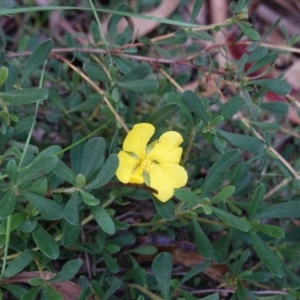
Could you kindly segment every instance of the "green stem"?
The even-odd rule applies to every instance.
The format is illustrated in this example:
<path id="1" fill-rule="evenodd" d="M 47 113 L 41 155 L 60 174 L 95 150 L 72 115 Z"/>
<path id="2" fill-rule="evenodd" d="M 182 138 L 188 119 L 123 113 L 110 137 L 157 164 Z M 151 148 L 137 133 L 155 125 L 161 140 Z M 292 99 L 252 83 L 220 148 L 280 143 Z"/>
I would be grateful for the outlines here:
<path id="1" fill-rule="evenodd" d="M 102 26 L 97 13 L 95 9 L 95 7 L 92 0 L 89 0 L 91 8 L 93 9 L 93 13 L 97 23 L 99 29 L 100 35 L 104 42 L 104 44 L 108 54 L 111 66 L 112 64 L 113 66 L 113 62 L 111 57 L 110 52 L 107 41 L 106 40 L 105 36 L 103 32 Z"/>
<path id="2" fill-rule="evenodd" d="M 185 152 L 184 153 L 184 157 L 182 161 L 182 164 L 184 167 L 189 157 L 192 147 L 194 139 L 196 135 L 197 131 L 196 127 L 195 126 L 192 130 L 189 140 L 189 142 Z"/>
<path id="3" fill-rule="evenodd" d="M 5 242 L 4 254 L 3 259 L 1 272 L 0 276 L 0 280 L 2 279 L 5 271 L 6 265 L 7 260 L 8 252 L 10 237 L 11 219 L 11 215 L 9 215 L 7 219 L 6 235 Z"/>
<path id="4" fill-rule="evenodd" d="M 5 244 L 4 254 L 2 268 L 0 276 L 0 280 L 1 280 L 5 272 L 7 258 L 8 254 L 8 250 L 10 241 L 10 237 L 11 219 L 11 215 L 9 215 L 7 219 L 6 233 Z M 32 135 L 35 124 L 39 106 L 40 102 L 41 101 L 37 101 L 36 104 L 35 112 L 33 121 L 26 141 L 22 155 L 19 162 L 18 167 L 17 169 L 20 170 L 27 151 Z M 42 88 L 42 85 L 44 76 L 44 72 L 47 61 L 45 61 L 39 84 L 39 88 Z"/>
<path id="5" fill-rule="evenodd" d="M 67 147 L 55 153 L 54 155 L 58 155 L 57 156 L 67 151 L 81 143 L 99 131 L 111 121 L 112 120 L 108 120 L 108 121 L 98 128 L 86 136 L 79 140 Z M 0 178 L 1 180 L 1 176 Z"/>

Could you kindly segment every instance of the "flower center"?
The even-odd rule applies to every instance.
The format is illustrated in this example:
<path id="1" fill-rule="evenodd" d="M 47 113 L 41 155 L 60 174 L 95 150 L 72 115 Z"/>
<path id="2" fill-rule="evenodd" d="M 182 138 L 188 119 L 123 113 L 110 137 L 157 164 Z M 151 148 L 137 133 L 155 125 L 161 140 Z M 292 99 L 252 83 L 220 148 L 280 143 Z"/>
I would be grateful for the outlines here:
<path id="1" fill-rule="evenodd" d="M 153 165 L 152 161 L 148 158 L 145 158 L 141 160 L 141 164 L 140 164 L 142 168 L 146 171 L 148 171 L 152 169 Z"/>

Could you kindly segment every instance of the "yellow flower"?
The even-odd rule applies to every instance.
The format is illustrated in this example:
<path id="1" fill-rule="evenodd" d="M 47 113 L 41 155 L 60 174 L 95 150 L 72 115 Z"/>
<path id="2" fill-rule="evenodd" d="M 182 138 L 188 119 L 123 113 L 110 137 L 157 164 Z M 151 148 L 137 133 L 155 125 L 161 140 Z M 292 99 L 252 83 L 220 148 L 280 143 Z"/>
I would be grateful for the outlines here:
<path id="1" fill-rule="evenodd" d="M 169 131 L 161 135 L 160 138 L 147 146 L 150 139 L 153 135 L 155 130 L 154 126 L 148 123 L 141 123 L 135 125 L 125 138 L 123 145 L 123 149 L 118 153 L 119 161 L 119 166 L 116 172 L 117 178 L 123 183 L 127 183 L 146 184 L 158 192 L 155 196 L 158 200 L 165 202 L 173 196 L 175 188 L 179 188 L 185 185 L 188 178 L 186 170 L 179 165 L 182 152 L 182 148 L 178 146 L 182 143 L 183 139 L 181 135 L 175 131 Z"/>

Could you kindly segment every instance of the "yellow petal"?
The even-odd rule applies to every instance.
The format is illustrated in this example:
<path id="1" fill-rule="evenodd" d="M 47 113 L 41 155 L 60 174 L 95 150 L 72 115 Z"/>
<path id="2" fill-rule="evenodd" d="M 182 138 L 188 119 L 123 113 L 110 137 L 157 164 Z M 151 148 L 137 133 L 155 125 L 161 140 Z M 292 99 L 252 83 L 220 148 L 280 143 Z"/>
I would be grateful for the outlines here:
<path id="1" fill-rule="evenodd" d="M 138 166 L 140 160 L 132 157 L 126 152 L 122 150 L 118 153 L 119 163 L 119 165 L 117 171 L 116 170 L 116 175 L 119 180 L 124 183 L 128 183 L 129 182 L 132 175 L 134 169 Z"/>
<path id="2" fill-rule="evenodd" d="M 162 145 L 167 150 L 172 150 L 176 148 L 183 142 L 183 138 L 182 137 L 178 132 L 174 131 L 169 131 L 163 134 L 162 134 L 158 141 L 158 143 Z"/>
<path id="3" fill-rule="evenodd" d="M 155 144 L 153 148 L 149 153 L 147 156 L 149 159 L 154 160 L 161 164 L 166 163 L 168 163 L 179 164 L 182 152 L 182 148 L 178 146 L 182 143 L 183 139 L 181 135 L 178 132 L 174 131 L 171 131 L 164 133 Z"/>
<path id="4" fill-rule="evenodd" d="M 131 177 L 129 181 L 131 183 L 141 184 L 145 182 L 144 181 L 143 175 L 144 169 L 140 166 L 138 166 L 133 172 Z"/>
<path id="5" fill-rule="evenodd" d="M 173 196 L 174 192 L 174 188 L 180 188 L 186 184 L 188 178 L 186 170 L 182 167 L 178 165 L 174 164 L 157 164 L 149 171 L 150 183 L 150 187 L 158 191 L 158 194 L 154 194 L 159 201 L 165 202 L 169 200 Z"/>
<path id="6" fill-rule="evenodd" d="M 123 146 L 123 150 L 127 151 L 128 152 L 132 152 L 138 156 L 140 158 L 145 157 L 146 155 L 146 149 L 147 145 L 155 130 L 154 126 L 148 123 L 142 123 L 134 125 L 133 129 L 128 133 L 124 141 Z"/>
<path id="7" fill-rule="evenodd" d="M 182 152 L 182 148 L 180 147 L 174 149 L 170 151 L 163 147 L 164 146 L 158 143 L 153 148 L 147 156 L 150 160 L 158 162 L 159 164 L 163 164 L 167 163 L 172 164 L 179 164 L 181 158 Z"/>

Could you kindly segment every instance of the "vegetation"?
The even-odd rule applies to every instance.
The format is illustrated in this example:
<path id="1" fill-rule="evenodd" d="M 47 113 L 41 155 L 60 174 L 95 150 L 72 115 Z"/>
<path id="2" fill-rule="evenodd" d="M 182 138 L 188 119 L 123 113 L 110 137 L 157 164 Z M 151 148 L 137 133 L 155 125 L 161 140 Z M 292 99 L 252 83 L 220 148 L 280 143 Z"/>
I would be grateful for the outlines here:
<path id="1" fill-rule="evenodd" d="M 149 7 L 148 1 L 139 1 L 134 10 L 116 0 L 104 9 L 98 2 L 90 0 L 77 7 L 70 2 L 60 6 L 41 6 L 19 5 L 7 0 L 0 11 L 0 18 L 15 25 L 1 30 L 0 83 L 0 204 L 1 298 L 8 299 L 171 299 L 299 299 L 299 221 L 300 213 L 299 186 L 299 144 L 298 127 L 293 127 L 286 118 L 289 109 L 300 107 L 282 73 L 276 76 L 272 73 L 277 59 L 282 53 L 292 52 L 297 37 L 286 37 L 286 44 L 279 47 L 270 46 L 265 40 L 278 27 L 279 21 L 274 23 L 262 38 L 248 20 L 249 0 L 233 1 L 229 7 L 232 17 L 222 23 L 202 26 L 194 24 L 204 1 L 195 0 L 189 21 L 182 20 L 176 11 L 170 18 L 157 18 L 141 13 Z M 57 12 L 70 20 L 83 19 L 72 33 L 60 34 L 49 20 Z M 136 124 L 149 123 L 145 132 L 154 128 L 152 135 L 140 131 L 131 141 L 136 156 L 122 144 Z M 161 25 L 154 31 L 141 37 L 132 19 L 153 21 Z M 222 45 L 215 42 L 213 34 L 233 28 L 238 32 L 232 41 Z M 148 171 L 134 180 L 126 164 L 140 158 L 139 167 Z M 174 165 L 163 172 L 151 173 L 152 164 L 161 166 L 171 161 Z M 148 144 L 147 157 L 150 166 L 143 167 L 144 152 L 138 146 Z M 266 102 L 266 96 L 271 93 L 277 97 L 275 102 Z M 220 54 L 227 63 L 220 67 L 217 58 Z M 171 132 L 167 141 L 157 140 L 167 132 Z M 235 47 L 241 47 L 243 53 L 235 58 Z M 169 198 L 170 189 L 159 198 L 161 191 L 170 187 L 173 195 Z M 121 148 L 128 158 L 124 163 L 120 155 Z M 155 158 L 153 152 L 158 149 L 163 153 Z M 176 163 L 181 153 L 182 148 L 181 167 Z M 175 179 L 178 170 L 181 179 Z M 117 26 L 126 19 L 125 25 Z M 153 1 L 154 6 L 161 2 Z"/>

